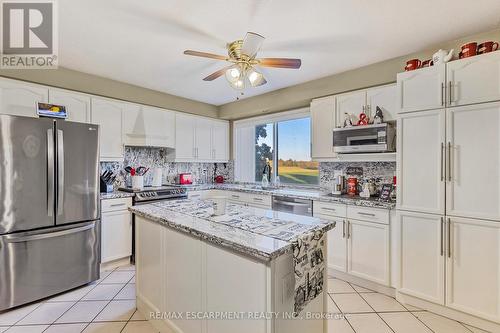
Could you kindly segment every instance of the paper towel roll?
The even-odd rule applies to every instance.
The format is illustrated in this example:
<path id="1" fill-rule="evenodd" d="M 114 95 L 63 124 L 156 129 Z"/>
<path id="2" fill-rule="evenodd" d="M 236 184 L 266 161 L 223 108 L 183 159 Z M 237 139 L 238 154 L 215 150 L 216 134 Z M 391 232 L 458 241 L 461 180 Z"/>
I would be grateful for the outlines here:
<path id="1" fill-rule="evenodd" d="M 154 168 L 153 171 L 153 177 L 152 186 L 157 187 L 161 186 L 162 184 L 162 169 L 160 168 Z"/>

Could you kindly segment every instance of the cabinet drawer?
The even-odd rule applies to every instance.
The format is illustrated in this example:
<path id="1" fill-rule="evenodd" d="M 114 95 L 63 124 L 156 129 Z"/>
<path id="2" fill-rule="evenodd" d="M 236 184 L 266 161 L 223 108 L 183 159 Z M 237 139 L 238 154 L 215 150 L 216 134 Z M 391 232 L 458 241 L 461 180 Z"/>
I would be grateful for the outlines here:
<path id="1" fill-rule="evenodd" d="M 240 203 L 245 203 L 247 200 L 247 194 L 242 192 L 228 192 L 227 197 L 228 200 L 233 202 Z"/>
<path id="2" fill-rule="evenodd" d="M 347 205 L 343 204 L 337 204 L 314 201 L 313 204 L 313 215 L 319 214 L 324 215 L 338 217 L 346 217 L 347 213 Z"/>
<path id="3" fill-rule="evenodd" d="M 247 194 L 247 196 L 246 200 L 249 205 L 256 205 L 260 206 L 271 207 L 271 196 L 269 195 L 249 194 Z"/>
<path id="4" fill-rule="evenodd" d="M 123 210 L 127 210 L 130 205 L 131 207 L 132 203 L 132 199 L 130 198 L 118 198 L 114 199 L 110 199 L 102 200 L 101 203 L 101 210 L 103 213 L 108 212 Z"/>
<path id="5" fill-rule="evenodd" d="M 375 208 L 365 207 L 347 206 L 347 217 L 350 218 L 360 220 L 385 224 L 389 224 L 389 210 Z"/>

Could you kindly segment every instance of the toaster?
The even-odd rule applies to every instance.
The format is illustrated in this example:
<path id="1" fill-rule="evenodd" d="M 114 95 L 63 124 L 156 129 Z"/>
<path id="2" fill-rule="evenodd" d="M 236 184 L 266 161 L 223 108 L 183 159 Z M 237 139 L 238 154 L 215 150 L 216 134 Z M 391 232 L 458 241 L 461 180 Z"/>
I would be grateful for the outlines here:
<path id="1" fill-rule="evenodd" d="M 177 184 L 184 185 L 190 185 L 193 183 L 192 180 L 192 174 L 190 173 L 179 173 L 177 177 Z"/>

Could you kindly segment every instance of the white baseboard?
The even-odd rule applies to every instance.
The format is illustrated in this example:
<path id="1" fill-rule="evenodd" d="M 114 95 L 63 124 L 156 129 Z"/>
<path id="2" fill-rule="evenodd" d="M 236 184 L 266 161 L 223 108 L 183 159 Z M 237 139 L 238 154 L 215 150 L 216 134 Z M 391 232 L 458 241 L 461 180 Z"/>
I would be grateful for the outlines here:
<path id="1" fill-rule="evenodd" d="M 391 297 L 395 297 L 396 291 L 394 288 L 386 286 L 367 280 L 336 270 L 329 267 L 328 271 L 329 275 L 340 279 L 374 291 L 387 295 Z"/>
<path id="2" fill-rule="evenodd" d="M 111 270 L 121 266 L 129 265 L 130 263 L 130 257 L 124 257 L 126 258 L 122 258 L 111 261 L 109 261 L 105 263 L 101 263 L 100 267 L 101 269 L 102 270 Z"/>
<path id="3" fill-rule="evenodd" d="M 146 301 L 141 297 L 137 295 L 136 300 L 136 305 L 137 309 L 148 321 L 153 327 L 161 333 L 184 333 L 183 331 L 170 321 L 167 319 L 163 320 L 159 319 L 151 319 L 151 313 L 159 312 L 159 310 L 153 307 L 150 303 Z"/>

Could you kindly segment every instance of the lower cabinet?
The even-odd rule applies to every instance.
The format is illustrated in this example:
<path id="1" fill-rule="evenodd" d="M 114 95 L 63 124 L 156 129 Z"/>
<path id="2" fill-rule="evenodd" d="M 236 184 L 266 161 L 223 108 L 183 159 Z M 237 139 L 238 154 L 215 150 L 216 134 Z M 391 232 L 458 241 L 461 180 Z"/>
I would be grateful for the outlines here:
<path id="1" fill-rule="evenodd" d="M 342 272 L 347 272 L 347 235 L 346 231 L 347 227 L 347 223 L 345 219 L 337 218 L 338 219 L 333 219 L 337 223 L 335 228 L 329 231 L 327 235 L 328 239 L 328 266 Z"/>
<path id="2" fill-rule="evenodd" d="M 400 285 L 399 292 L 430 301 L 457 310 L 489 320 L 500 322 L 500 223 L 496 222 L 469 218 L 449 217 L 420 213 L 398 211 L 397 216 L 401 231 L 401 258 Z"/>
<path id="3" fill-rule="evenodd" d="M 347 256 L 348 260 L 347 267 L 347 273 L 362 278 L 385 285 L 390 285 L 390 280 L 389 229 L 389 225 L 357 220 L 349 220 L 347 234 Z"/>
<path id="4" fill-rule="evenodd" d="M 130 198 L 126 199 L 106 199 L 102 205 L 101 224 L 101 263 L 104 263 L 131 256 L 132 250 L 132 217 L 128 209 L 131 204 Z"/>

